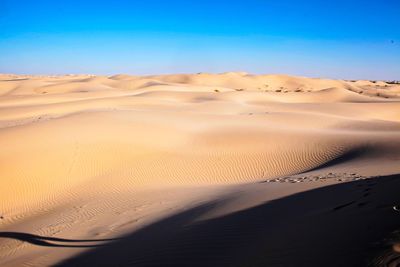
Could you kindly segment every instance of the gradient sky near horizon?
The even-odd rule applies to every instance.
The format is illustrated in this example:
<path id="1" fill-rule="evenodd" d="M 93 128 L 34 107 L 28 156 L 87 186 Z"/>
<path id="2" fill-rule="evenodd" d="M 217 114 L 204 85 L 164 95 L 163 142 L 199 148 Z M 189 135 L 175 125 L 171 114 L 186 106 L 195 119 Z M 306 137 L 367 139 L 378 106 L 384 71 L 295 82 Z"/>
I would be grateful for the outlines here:
<path id="1" fill-rule="evenodd" d="M 111 74 L 121 73 L 134 74 L 150 74 L 243 71 L 257 74 L 266 73 L 280 73 L 305 76 L 349 79 L 400 80 L 400 0 L 342 0 L 330 1 L 302 0 L 254 0 L 238 1 L 226 0 L 180 1 L 176 0 L 164 1 L 126 1 L 118 0 L 100 1 L 0 0 L 0 73 L 33 74 L 61 74 L 74 73 Z"/>

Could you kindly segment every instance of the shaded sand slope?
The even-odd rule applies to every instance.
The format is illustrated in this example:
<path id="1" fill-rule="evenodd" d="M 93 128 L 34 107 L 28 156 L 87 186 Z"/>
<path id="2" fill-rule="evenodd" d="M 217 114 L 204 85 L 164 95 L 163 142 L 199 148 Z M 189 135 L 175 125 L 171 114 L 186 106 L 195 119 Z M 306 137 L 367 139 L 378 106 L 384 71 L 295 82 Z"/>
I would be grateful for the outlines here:
<path id="1" fill-rule="evenodd" d="M 392 209 L 392 203 L 400 203 L 398 191 L 400 184 L 400 175 L 395 175 L 330 186 L 292 195 L 271 201 L 269 197 L 270 185 L 261 184 L 242 187 L 241 193 L 234 193 L 228 198 L 203 205 L 159 221 L 122 238 L 63 262 L 56 266 L 86 266 L 90 265 L 147 266 L 208 266 L 365 266 L 372 264 L 371 266 L 387 266 L 383 263 L 399 264 L 400 260 L 394 253 L 390 253 L 392 243 L 380 243 L 380 237 L 397 229 L 400 223 L 400 214 Z M 235 211 L 232 207 L 237 207 L 262 193 L 264 198 L 259 199 L 261 204 L 248 209 Z M 272 190 L 281 190 L 282 185 L 278 185 Z"/>
<path id="2" fill-rule="evenodd" d="M 400 86 L 381 82 L 359 81 L 355 82 L 274 75 L 251 75 L 244 73 L 141 76 L 118 75 L 113 76 L 71 75 L 54 77 L 36 76 L 0 75 L 0 231 L 0 266 L 49 266 L 108 241 L 103 240 L 129 235 L 153 223 L 198 207 L 208 216 L 210 206 L 228 203 L 236 209 L 237 191 L 247 187 L 249 197 L 237 204 L 245 209 L 275 199 L 285 197 L 315 188 L 347 181 L 400 173 Z M 71 250 L 70 245 L 52 247 L 41 237 L 77 240 L 78 246 Z M 259 187 L 266 190 L 262 198 L 257 192 Z M 336 202 L 343 198 L 340 194 L 332 197 Z M 221 239 L 221 247 L 230 244 Z"/>

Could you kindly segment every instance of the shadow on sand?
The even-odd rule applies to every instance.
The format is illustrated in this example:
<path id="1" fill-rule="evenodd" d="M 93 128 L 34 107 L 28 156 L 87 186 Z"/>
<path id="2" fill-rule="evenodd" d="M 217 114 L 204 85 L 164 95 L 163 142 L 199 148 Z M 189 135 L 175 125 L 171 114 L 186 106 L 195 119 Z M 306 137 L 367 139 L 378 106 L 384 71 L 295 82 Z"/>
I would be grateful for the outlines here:
<path id="1" fill-rule="evenodd" d="M 346 163 L 359 158 L 367 152 L 368 148 L 362 147 L 364 148 L 355 148 L 347 152 L 342 155 L 327 162 L 310 170 L 306 170 L 308 172 L 325 168 L 336 166 L 340 164 Z"/>
<path id="2" fill-rule="evenodd" d="M 270 266 L 308 266 L 377 266 L 371 263 L 384 250 L 382 240 L 396 229 L 400 229 L 400 213 L 392 208 L 400 203 L 400 174 L 333 185 L 296 194 L 251 208 L 215 218 L 195 221 L 195 219 L 218 207 L 218 203 L 209 203 L 167 218 L 106 244 L 102 247 L 92 249 L 57 264 L 56 266 Z"/>
<path id="3" fill-rule="evenodd" d="M 77 244 L 75 243 L 90 242 L 98 242 L 111 241 L 116 239 L 98 239 L 92 240 L 78 239 L 80 240 L 72 239 L 68 239 L 52 237 L 48 237 L 37 235 L 27 233 L 17 232 L 0 232 L 0 238 L 6 238 L 18 240 L 23 242 L 27 242 L 34 245 L 52 247 L 95 247 L 102 246 L 102 244 L 98 244 L 86 245 Z M 56 242 L 58 243 L 51 243 Z"/>

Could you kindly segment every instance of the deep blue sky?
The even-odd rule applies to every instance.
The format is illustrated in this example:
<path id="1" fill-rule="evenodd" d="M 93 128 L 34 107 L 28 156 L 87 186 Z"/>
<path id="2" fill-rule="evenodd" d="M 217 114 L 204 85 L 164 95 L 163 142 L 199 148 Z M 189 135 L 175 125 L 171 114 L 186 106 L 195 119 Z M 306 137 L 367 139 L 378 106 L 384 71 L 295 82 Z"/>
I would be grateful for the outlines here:
<path id="1" fill-rule="evenodd" d="M 58 74 L 69 73 L 83 73 L 106 74 L 124 73 L 135 74 L 244 71 L 254 73 L 283 73 L 316 77 L 359 79 L 400 79 L 400 0 L 337 0 L 333 1 L 299 0 L 263 0 L 167 1 L 136 0 L 128 1 L 116 0 L 100 1 L 0 0 L 0 73 Z"/>

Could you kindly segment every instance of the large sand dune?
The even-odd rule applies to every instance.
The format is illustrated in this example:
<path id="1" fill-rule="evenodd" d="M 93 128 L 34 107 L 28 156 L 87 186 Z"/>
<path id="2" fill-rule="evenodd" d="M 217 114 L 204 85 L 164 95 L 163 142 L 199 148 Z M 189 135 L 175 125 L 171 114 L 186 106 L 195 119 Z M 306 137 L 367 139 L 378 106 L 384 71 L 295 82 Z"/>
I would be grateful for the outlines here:
<path id="1" fill-rule="evenodd" d="M 126 266 L 364 266 L 366 261 L 396 261 L 396 252 L 389 249 L 383 254 L 367 245 L 381 241 L 400 226 L 400 213 L 396 211 L 400 198 L 397 194 L 400 183 L 400 86 L 383 82 L 330 80 L 280 75 L 250 75 L 246 73 L 198 74 L 148 76 L 115 75 L 111 76 L 76 75 L 56 76 L 0 75 L 0 266 Z M 378 188 L 371 198 L 368 194 L 376 183 Z M 364 225 L 378 225 L 374 232 Z M 316 253 L 306 253 L 308 247 Z"/>

